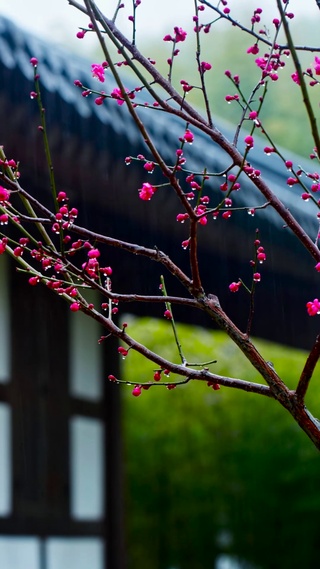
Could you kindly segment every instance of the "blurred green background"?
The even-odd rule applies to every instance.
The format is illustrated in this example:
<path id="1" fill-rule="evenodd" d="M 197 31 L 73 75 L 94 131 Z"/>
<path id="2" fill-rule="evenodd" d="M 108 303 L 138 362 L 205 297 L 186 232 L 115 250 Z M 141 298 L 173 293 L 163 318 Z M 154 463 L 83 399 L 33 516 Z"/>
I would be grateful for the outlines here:
<path id="1" fill-rule="evenodd" d="M 136 398 L 132 396 L 130 387 L 123 387 L 126 473 L 126 510 L 129 569 L 145 568 L 166 569 L 310 568 L 320 566 L 319 516 L 320 510 L 320 472 L 319 453 L 289 415 L 277 402 L 261 396 L 225 388 L 215 391 L 204 384 L 197 382 L 170 391 L 157 385 Z M 188 361 L 219 360 L 210 368 L 218 373 L 259 382 L 256 372 L 223 333 L 178 324 L 179 336 Z M 176 346 L 172 340 L 170 323 L 166 322 L 128 317 L 129 332 L 152 349 L 177 362 Z M 295 387 L 307 354 L 259 340 L 258 346 L 264 357 L 272 361 L 277 371 L 290 387 Z M 151 381 L 153 374 L 152 365 L 137 354 L 130 351 L 124 365 L 124 378 L 137 382 Z M 319 373 L 317 368 L 307 401 L 316 417 L 320 402 Z"/>

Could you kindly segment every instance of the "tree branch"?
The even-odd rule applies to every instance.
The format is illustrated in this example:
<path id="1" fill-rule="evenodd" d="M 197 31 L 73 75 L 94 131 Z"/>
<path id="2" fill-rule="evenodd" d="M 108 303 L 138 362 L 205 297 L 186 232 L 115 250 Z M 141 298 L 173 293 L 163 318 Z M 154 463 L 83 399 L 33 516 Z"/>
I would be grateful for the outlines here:
<path id="1" fill-rule="evenodd" d="M 303 403 L 307 390 L 315 368 L 320 356 L 320 335 L 318 335 L 316 339 L 315 343 L 307 359 L 298 384 L 296 391 L 296 398 L 299 403 Z"/>

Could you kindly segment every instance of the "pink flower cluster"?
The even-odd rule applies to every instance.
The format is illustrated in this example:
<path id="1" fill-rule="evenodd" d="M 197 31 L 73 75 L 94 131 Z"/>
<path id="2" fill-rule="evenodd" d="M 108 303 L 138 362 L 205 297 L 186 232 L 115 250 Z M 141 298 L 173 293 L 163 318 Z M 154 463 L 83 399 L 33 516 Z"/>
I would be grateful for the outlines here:
<path id="1" fill-rule="evenodd" d="M 176 27 L 178 26 L 174 27 L 174 36 L 172 36 L 169 34 L 165 35 L 163 39 L 163 41 L 171 41 L 175 43 L 177 43 L 185 41 L 187 34 L 186 30 L 185 32 L 181 27 Z"/>
<path id="2" fill-rule="evenodd" d="M 320 302 L 317 298 L 312 301 L 307 302 L 306 307 L 307 307 L 307 311 L 310 316 L 314 316 L 320 314 Z"/>
<path id="3" fill-rule="evenodd" d="M 262 70 L 262 80 L 268 77 L 273 81 L 278 81 L 278 72 L 281 68 L 285 67 L 285 62 L 282 56 L 288 56 L 291 54 L 287 49 L 282 52 L 279 49 L 279 52 L 275 51 L 270 55 L 269 53 L 265 53 L 264 56 L 258 57 L 255 61 L 256 65 Z M 250 53 L 254 53 L 255 48 L 249 48 Z"/>
<path id="4" fill-rule="evenodd" d="M 232 282 L 229 286 L 229 287 L 230 292 L 234 292 L 232 293 L 238 292 L 239 289 L 241 285 L 241 281 L 237 281 L 239 282 Z"/>
<path id="5" fill-rule="evenodd" d="M 1 186 L 0 187 L 0 202 L 2 206 L 4 203 L 9 201 L 10 196 L 10 192 L 5 188 Z"/>
<path id="6" fill-rule="evenodd" d="M 111 93 L 111 97 L 117 100 L 117 104 L 121 106 L 124 102 L 124 99 L 121 91 L 120 88 L 115 88 Z M 135 96 L 134 92 L 129 92 L 129 90 L 127 89 L 125 89 L 126 93 L 131 100 L 132 100 L 136 97 Z"/>
<path id="7" fill-rule="evenodd" d="M 156 190 L 156 188 L 149 183 L 147 182 L 148 183 L 143 183 L 142 188 L 138 190 L 140 199 L 144 201 L 150 201 Z"/>
<path id="8" fill-rule="evenodd" d="M 92 76 L 96 78 L 101 82 L 103 82 L 105 81 L 105 77 L 104 72 L 105 74 L 105 69 L 106 65 L 94 64 L 91 65 Z"/>

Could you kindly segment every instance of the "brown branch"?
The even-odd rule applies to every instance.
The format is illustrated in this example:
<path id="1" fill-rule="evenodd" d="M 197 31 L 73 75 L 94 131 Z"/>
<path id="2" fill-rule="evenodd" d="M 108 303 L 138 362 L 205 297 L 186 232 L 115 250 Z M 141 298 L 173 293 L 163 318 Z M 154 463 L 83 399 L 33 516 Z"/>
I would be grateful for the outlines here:
<path id="1" fill-rule="evenodd" d="M 145 256 L 164 265 L 172 275 L 176 277 L 187 290 L 192 291 L 192 282 L 175 263 L 173 263 L 169 257 L 163 252 L 157 249 L 152 249 L 141 246 L 110 237 L 102 235 L 76 225 L 72 225 L 72 231 L 87 239 L 91 239 L 97 242 L 103 243 L 119 249 L 124 250 L 136 255 Z"/>
<path id="2" fill-rule="evenodd" d="M 107 330 L 114 336 L 119 338 L 129 347 L 142 355 L 146 358 L 154 363 L 162 369 L 168 369 L 171 373 L 193 380 L 198 380 L 217 383 L 224 386 L 238 389 L 245 391 L 267 396 L 273 398 L 274 394 L 267 386 L 251 382 L 247 382 L 240 379 L 227 377 L 212 373 L 208 369 L 196 370 L 190 368 L 182 364 L 176 364 L 164 358 L 158 354 L 150 350 L 145 346 L 136 341 L 121 328 L 117 327 L 115 323 L 110 319 L 105 317 L 95 310 L 88 307 L 82 307 L 82 311 L 97 320 Z"/>
<path id="3" fill-rule="evenodd" d="M 296 398 L 299 403 L 303 403 L 307 390 L 315 368 L 320 356 L 320 335 L 317 335 L 315 343 L 306 361 L 300 378 L 298 384 L 296 391 Z"/>
<path id="4" fill-rule="evenodd" d="M 213 295 L 209 295 L 198 302 L 209 315 L 228 335 L 240 349 L 263 378 L 269 386 L 275 398 L 287 408 L 291 395 L 290 391 L 274 370 L 262 357 L 256 348 L 251 342 L 246 334 L 242 333 L 224 312 L 221 307 L 218 298 Z"/>
<path id="5" fill-rule="evenodd" d="M 217 380 L 208 379 L 208 377 L 188 377 L 184 380 L 167 382 L 144 382 L 138 385 L 145 386 L 156 387 L 167 387 L 183 385 L 192 381 L 204 381 L 210 383 L 214 383 L 230 388 L 238 389 L 244 391 L 266 396 L 273 399 L 273 395 L 269 387 L 259 384 L 251 382 L 247 382 L 239 379 L 222 376 L 216 374 L 212 374 Z M 125 380 L 117 380 L 118 383 L 122 383 L 128 385 L 137 385 L 137 382 Z"/>

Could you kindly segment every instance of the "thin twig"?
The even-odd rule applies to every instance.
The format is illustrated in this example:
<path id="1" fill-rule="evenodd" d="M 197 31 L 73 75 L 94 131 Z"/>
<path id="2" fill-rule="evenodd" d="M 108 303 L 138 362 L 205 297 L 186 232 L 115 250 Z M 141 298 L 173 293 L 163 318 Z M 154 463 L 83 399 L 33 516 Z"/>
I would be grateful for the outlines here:
<path id="1" fill-rule="evenodd" d="M 206 0 L 201 0 L 201 3 L 205 5 L 217 13 L 221 19 L 224 19 L 230 22 L 231 25 L 238 28 L 254 38 L 258 41 L 270 47 L 272 46 L 272 42 L 250 28 L 245 26 L 230 16 L 230 13 L 226 15 L 226 14 L 217 7 L 213 6 L 211 3 Z M 316 52 L 320 51 L 320 47 L 310 46 L 303 46 L 299 45 L 294 48 L 298 51 Z M 279 48 L 281 51 L 289 49 L 289 45 L 285 44 L 278 44 Z"/>
<path id="2" fill-rule="evenodd" d="M 317 335 L 315 343 L 306 361 L 296 390 L 296 397 L 298 402 L 303 403 L 306 393 L 316 365 L 319 359 L 320 355 L 320 335 Z"/>

